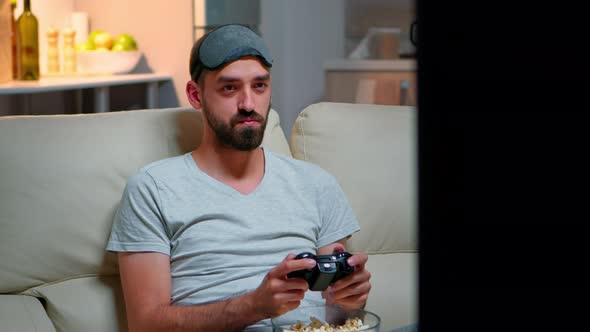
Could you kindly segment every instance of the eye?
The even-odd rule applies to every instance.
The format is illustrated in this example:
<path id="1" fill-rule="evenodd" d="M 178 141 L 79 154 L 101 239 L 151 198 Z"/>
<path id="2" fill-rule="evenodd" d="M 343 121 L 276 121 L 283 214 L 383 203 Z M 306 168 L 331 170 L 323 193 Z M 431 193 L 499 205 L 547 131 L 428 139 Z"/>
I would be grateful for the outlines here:
<path id="1" fill-rule="evenodd" d="M 236 87 L 232 85 L 226 85 L 222 87 L 222 91 L 225 93 L 230 93 L 236 90 Z"/>
<path id="2" fill-rule="evenodd" d="M 254 88 L 259 91 L 263 91 L 267 88 L 268 84 L 263 82 L 259 82 L 254 84 Z"/>

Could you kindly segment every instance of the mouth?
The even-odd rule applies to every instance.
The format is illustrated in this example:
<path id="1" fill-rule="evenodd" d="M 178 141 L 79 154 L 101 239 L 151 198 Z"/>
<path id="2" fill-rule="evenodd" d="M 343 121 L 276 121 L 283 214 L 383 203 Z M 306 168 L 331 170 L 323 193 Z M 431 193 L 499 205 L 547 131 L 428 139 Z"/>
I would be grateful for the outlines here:
<path id="1" fill-rule="evenodd" d="M 235 127 L 233 126 L 238 126 L 251 127 L 260 126 L 264 123 L 264 119 L 261 115 L 254 111 L 244 112 L 246 111 L 241 111 L 236 114 L 230 119 L 230 126 Z"/>
<path id="2" fill-rule="evenodd" d="M 237 124 L 245 125 L 250 126 L 255 125 L 260 123 L 260 121 L 256 119 L 252 118 L 246 118 L 238 121 Z"/>

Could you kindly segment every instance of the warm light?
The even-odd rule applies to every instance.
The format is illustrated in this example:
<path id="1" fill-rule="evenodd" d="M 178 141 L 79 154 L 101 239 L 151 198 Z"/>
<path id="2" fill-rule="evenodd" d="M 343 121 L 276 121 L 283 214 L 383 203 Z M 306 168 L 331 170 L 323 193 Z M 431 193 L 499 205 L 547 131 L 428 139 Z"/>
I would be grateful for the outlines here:
<path id="1" fill-rule="evenodd" d="M 194 16 L 193 14 L 194 20 L 193 28 L 194 34 L 194 39 L 195 41 L 201 37 L 205 33 L 205 29 L 201 28 L 206 26 L 206 3 L 205 5 L 206 0 L 193 0 L 194 10 Z"/>

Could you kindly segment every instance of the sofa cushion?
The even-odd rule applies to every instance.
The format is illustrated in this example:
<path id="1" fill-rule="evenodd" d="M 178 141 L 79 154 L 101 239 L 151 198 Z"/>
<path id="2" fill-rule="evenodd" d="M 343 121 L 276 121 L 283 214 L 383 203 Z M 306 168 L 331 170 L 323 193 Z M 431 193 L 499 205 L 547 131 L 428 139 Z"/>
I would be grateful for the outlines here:
<path id="1" fill-rule="evenodd" d="M 109 331 L 127 331 L 127 322 L 125 312 L 125 306 L 119 276 L 105 276 L 85 277 L 66 280 L 29 289 L 24 293 L 46 300 L 47 314 L 58 331 L 98 331 L 102 332 Z"/>
<path id="2" fill-rule="evenodd" d="M 291 150 L 285 134 L 282 129 L 280 123 L 280 119 L 278 114 L 275 110 L 271 109 L 268 118 L 267 125 L 263 139 L 262 145 L 272 151 L 288 156 L 292 156 Z"/>
<path id="3" fill-rule="evenodd" d="M 294 157 L 315 163 L 330 172 L 337 178 L 361 224 L 361 231 L 353 236 L 349 243 L 349 250 L 371 253 L 416 252 L 416 143 L 416 113 L 414 107 L 332 103 L 324 102 L 311 105 L 302 111 L 296 120 L 291 135 L 291 148 Z"/>
<path id="4" fill-rule="evenodd" d="M 105 251 L 113 217 L 128 177 L 149 162 L 190 151 L 198 145 L 202 126 L 200 113 L 191 109 L 169 109 L 129 111 L 97 114 L 0 117 L 0 216 L 0 252 L 7 253 L 0 256 L 0 293 L 16 292 L 35 286 L 84 275 L 112 275 L 117 273 L 116 256 Z M 271 150 L 289 154 L 287 142 L 282 132 L 276 112 L 271 110 L 263 144 Z"/>
<path id="5" fill-rule="evenodd" d="M 418 322 L 418 292 L 417 263 L 418 253 L 391 253 L 389 254 L 376 254 L 370 255 L 366 267 L 372 274 L 371 278 L 372 290 L 368 299 L 366 309 L 378 314 L 382 320 L 381 325 L 381 331 L 390 331 L 397 328 Z"/>
<path id="6" fill-rule="evenodd" d="M 56 332 L 55 328 L 49 319 L 40 301 L 34 297 L 23 295 L 0 295 L 0 330 L 5 331 L 32 332 Z"/>

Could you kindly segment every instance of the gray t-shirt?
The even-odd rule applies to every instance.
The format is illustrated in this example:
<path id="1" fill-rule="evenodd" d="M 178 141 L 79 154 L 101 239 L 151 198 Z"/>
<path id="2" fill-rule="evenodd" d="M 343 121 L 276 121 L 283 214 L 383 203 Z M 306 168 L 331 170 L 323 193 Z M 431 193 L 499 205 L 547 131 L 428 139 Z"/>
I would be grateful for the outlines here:
<path id="1" fill-rule="evenodd" d="M 265 162 L 265 174 L 260 184 L 252 193 L 245 195 L 202 172 L 189 153 L 155 162 L 144 167 L 129 179 L 116 215 L 106 250 L 118 252 L 159 252 L 170 256 L 172 283 L 171 303 L 181 305 L 211 303 L 241 295 L 257 288 L 267 272 L 281 262 L 288 253 L 315 252 L 319 248 L 359 231 L 360 227 L 341 188 L 334 177 L 316 165 L 264 150 Z M 308 291 L 302 305 L 316 305 L 323 302 L 320 292 Z"/>

